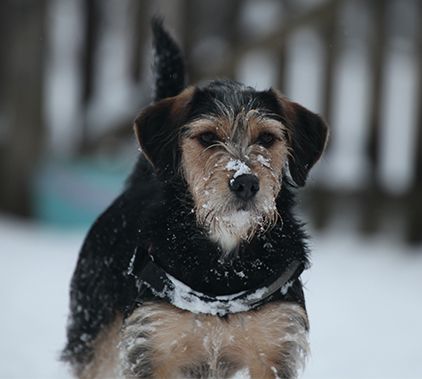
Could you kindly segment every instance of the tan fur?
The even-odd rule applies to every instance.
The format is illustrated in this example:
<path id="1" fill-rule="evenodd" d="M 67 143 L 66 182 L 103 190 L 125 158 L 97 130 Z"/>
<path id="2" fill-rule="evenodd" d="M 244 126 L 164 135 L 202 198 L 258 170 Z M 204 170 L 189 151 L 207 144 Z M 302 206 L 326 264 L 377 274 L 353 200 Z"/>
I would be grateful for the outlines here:
<path id="1" fill-rule="evenodd" d="M 79 373 L 78 378 L 83 379 L 101 379 L 112 378 L 114 379 L 119 377 L 119 370 L 118 347 L 120 339 L 120 333 L 123 322 L 123 317 L 118 314 L 112 324 L 106 328 L 105 327 L 94 342 L 94 357 L 93 361 L 83 368 L 82 372 Z"/>
<path id="2" fill-rule="evenodd" d="M 281 187 L 282 173 L 288 157 L 288 148 L 284 136 L 285 128 L 280 122 L 260 115 L 254 109 L 246 113 L 242 113 L 234 119 L 229 115 L 217 118 L 213 117 L 196 120 L 187 126 L 187 131 L 181 139 L 183 173 L 195 201 L 195 212 L 199 224 L 203 225 L 209 232 L 211 236 L 221 234 L 226 230 L 233 235 L 238 244 L 240 240 L 250 238 L 260 228 L 264 229 L 277 220 L 278 214 L 275 204 L 275 200 Z M 240 211 L 238 203 L 228 184 L 234 173 L 226 167 L 230 160 L 238 160 L 247 165 L 252 173 L 259 177 L 260 189 L 246 211 L 250 220 L 237 228 L 230 227 L 230 217 Z M 220 141 L 216 146 L 204 148 L 197 138 L 204 132 L 213 132 L 219 137 Z M 272 147 L 264 148 L 256 143 L 259 133 L 270 132 L 278 138 Z"/>
<path id="3" fill-rule="evenodd" d="M 140 378 L 138 369 L 150 364 L 150 378 L 181 378 L 185 377 L 224 378 L 232 376 L 238 370 L 248 368 L 251 378 L 261 379 L 280 377 L 294 378 L 302 364 L 308 348 L 306 336 L 308 327 L 306 313 L 299 305 L 285 302 L 268 304 L 254 311 L 231 314 L 224 318 L 187 312 L 165 303 L 147 303 L 136 310 L 128 319 L 122 335 L 122 354 L 124 365 L 123 372 L 126 378 Z M 133 351 L 139 351 L 143 355 L 137 356 Z"/>

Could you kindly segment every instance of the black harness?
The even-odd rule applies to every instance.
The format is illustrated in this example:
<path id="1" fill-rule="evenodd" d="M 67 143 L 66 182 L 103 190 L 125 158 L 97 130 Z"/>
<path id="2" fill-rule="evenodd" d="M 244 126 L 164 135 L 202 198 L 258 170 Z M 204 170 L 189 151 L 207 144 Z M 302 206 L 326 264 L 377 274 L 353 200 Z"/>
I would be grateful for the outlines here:
<path id="1" fill-rule="evenodd" d="M 268 284 L 255 289 L 247 290 L 231 294 L 217 296 L 200 292 L 193 289 L 172 276 L 156 263 L 151 255 L 148 254 L 148 258 L 141 271 L 137 273 L 137 284 L 139 292 L 138 300 L 142 302 L 147 298 L 146 293 L 149 292 L 153 298 L 159 298 L 179 308 L 195 313 L 201 313 L 222 316 L 228 314 L 251 310 L 256 308 L 274 299 L 283 299 L 289 289 L 302 273 L 304 269 L 304 264 L 298 261 L 294 261 L 288 265 L 282 274 Z"/>

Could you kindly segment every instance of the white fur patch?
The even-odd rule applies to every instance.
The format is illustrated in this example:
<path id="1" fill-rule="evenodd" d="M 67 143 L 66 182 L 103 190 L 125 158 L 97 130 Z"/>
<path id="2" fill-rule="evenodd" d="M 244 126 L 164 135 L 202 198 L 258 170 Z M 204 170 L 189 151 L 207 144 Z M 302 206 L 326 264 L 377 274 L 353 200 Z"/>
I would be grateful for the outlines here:
<path id="1" fill-rule="evenodd" d="M 218 217 L 210 233 L 210 239 L 219 244 L 225 252 L 230 252 L 239 244 L 242 239 L 247 239 L 250 230 L 252 225 L 252 216 L 250 212 L 246 211 L 237 211 L 230 215 Z"/>

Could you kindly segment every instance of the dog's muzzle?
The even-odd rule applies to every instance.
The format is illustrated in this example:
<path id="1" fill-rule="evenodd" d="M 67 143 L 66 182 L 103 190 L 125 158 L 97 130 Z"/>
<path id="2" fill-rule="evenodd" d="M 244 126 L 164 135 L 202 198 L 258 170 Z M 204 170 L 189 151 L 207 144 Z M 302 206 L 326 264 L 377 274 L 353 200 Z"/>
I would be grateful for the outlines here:
<path id="1" fill-rule="evenodd" d="M 259 180 L 256 175 L 248 174 L 244 174 L 232 179 L 229 182 L 229 187 L 232 192 L 239 198 L 245 201 L 247 201 L 253 198 L 259 190 Z"/>

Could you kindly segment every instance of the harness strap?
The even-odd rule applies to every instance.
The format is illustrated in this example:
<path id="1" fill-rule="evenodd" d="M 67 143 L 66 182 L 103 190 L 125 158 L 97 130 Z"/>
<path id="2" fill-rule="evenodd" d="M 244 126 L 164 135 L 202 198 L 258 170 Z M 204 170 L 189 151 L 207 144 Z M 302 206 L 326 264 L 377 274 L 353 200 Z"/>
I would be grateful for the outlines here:
<path id="1" fill-rule="evenodd" d="M 285 271 L 274 281 L 267 286 L 263 286 L 256 289 L 242 291 L 234 294 L 214 296 L 197 291 L 193 289 L 166 272 L 164 269 L 154 262 L 153 257 L 150 256 L 138 277 L 140 289 L 144 286 L 150 289 L 153 295 L 165 300 L 177 307 L 195 313 L 209 314 L 223 316 L 230 313 L 235 313 L 254 309 L 270 300 L 271 296 L 278 292 L 283 296 L 287 294 L 288 290 L 291 286 L 298 278 L 304 270 L 304 264 L 300 262 L 295 261 L 288 265 Z"/>

